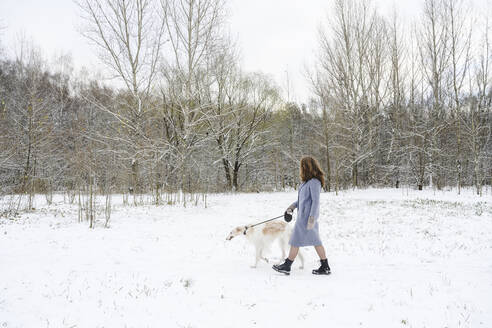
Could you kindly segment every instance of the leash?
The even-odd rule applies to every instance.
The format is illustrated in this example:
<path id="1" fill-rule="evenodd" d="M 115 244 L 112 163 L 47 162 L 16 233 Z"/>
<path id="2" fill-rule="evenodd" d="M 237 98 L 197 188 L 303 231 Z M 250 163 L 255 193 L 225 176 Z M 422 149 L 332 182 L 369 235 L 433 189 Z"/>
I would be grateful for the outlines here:
<path id="1" fill-rule="evenodd" d="M 260 225 L 270 221 L 272 221 L 279 218 L 284 217 L 284 215 L 280 215 L 280 216 L 270 219 L 263 221 L 259 223 L 253 224 L 255 225 L 245 226 L 245 227 L 244 233 L 243 233 L 245 236 L 248 228 Z"/>

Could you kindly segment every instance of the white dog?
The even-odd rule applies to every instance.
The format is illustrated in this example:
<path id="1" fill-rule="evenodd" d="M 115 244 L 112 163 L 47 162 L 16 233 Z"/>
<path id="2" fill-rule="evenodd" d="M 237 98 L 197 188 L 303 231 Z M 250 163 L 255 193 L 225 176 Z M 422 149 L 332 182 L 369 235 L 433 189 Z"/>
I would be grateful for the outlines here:
<path id="1" fill-rule="evenodd" d="M 282 253 L 282 259 L 286 258 L 286 253 L 289 248 L 288 242 L 293 229 L 285 222 L 281 221 L 272 221 L 261 225 L 253 227 L 249 225 L 247 226 L 241 226 L 237 227 L 231 231 L 226 240 L 230 240 L 237 236 L 244 235 L 250 242 L 254 244 L 256 251 L 256 258 L 255 263 L 252 267 L 256 267 L 260 259 L 262 259 L 268 263 L 268 259 L 263 256 L 263 251 L 268 250 L 275 240 L 278 240 Z M 298 255 L 301 262 L 301 270 L 304 266 L 304 259 L 300 251 Z"/>

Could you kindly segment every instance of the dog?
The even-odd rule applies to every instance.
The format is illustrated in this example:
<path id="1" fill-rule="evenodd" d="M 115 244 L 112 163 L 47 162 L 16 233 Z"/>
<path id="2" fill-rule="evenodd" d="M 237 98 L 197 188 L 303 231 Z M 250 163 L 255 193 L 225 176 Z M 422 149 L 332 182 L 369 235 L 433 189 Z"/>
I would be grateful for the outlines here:
<path id="1" fill-rule="evenodd" d="M 264 260 L 265 262 L 269 263 L 268 259 L 263 256 L 263 252 L 269 249 L 272 244 L 277 240 L 282 251 L 282 259 L 286 258 L 286 253 L 289 248 L 288 242 L 293 229 L 286 222 L 280 221 L 273 221 L 254 227 L 250 225 L 237 227 L 233 229 L 227 237 L 226 240 L 230 240 L 237 236 L 244 235 L 248 241 L 254 244 L 256 252 L 255 264 L 251 268 L 256 268 L 260 260 Z M 299 250 L 298 256 L 301 262 L 301 270 L 304 266 L 304 258 Z"/>

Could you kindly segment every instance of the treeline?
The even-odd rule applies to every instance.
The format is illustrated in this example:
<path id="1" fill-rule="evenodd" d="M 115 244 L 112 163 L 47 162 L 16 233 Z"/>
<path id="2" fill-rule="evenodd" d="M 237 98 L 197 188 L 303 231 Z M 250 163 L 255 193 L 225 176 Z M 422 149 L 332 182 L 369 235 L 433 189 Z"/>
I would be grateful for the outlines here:
<path id="1" fill-rule="evenodd" d="M 352 186 L 383 184 L 397 186 L 402 183 L 409 184 L 421 189 L 425 186 L 437 187 L 456 186 L 459 194 L 462 186 L 474 186 L 478 195 L 482 193 L 482 186 L 492 182 L 491 102 L 492 98 L 490 69 L 491 59 L 490 29 L 487 13 L 478 16 L 465 0 L 425 0 L 418 20 L 410 28 L 404 29 L 396 11 L 391 18 L 382 17 L 369 1 L 335 0 L 329 20 L 320 33 L 320 45 L 318 61 L 311 73 L 312 84 L 322 113 L 320 126 L 316 131 L 323 131 L 319 140 L 324 140 L 323 151 L 331 184 L 342 185 L 350 180 Z"/>
<path id="2" fill-rule="evenodd" d="M 312 155 L 319 159 L 326 173 L 328 191 L 352 187 L 409 185 L 415 187 L 474 186 L 478 194 L 492 180 L 491 103 L 489 65 L 491 60 L 488 22 L 472 21 L 459 0 L 426 0 L 420 20 L 412 29 L 402 29 L 396 15 L 391 19 L 381 17 L 371 2 L 334 0 L 332 11 L 320 32 L 318 58 L 308 72 L 313 89 L 313 98 L 307 105 L 283 101 L 279 86 L 265 74 L 244 72 L 240 66 L 235 43 L 228 37 L 224 2 L 220 0 L 110 0 L 85 0 L 78 3 L 85 25 L 84 34 L 99 56 L 108 76 L 115 77 L 119 88 L 74 72 L 70 59 L 64 56 L 49 64 L 32 44 L 21 42 L 14 58 L 4 55 L 0 62 L 0 181 L 3 194 L 26 194 L 66 192 L 74 199 L 79 193 L 131 193 L 136 204 L 140 194 L 151 194 L 154 203 L 186 201 L 181 192 L 196 196 L 229 190 L 252 191 L 279 190 L 298 185 L 298 161 L 302 155 Z"/>

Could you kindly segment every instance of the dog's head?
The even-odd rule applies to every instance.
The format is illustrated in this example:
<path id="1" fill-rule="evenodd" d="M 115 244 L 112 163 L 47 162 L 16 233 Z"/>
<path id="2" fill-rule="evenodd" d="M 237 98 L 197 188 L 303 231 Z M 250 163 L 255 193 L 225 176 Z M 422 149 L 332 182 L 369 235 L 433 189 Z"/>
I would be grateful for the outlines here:
<path id="1" fill-rule="evenodd" d="M 226 238 L 226 240 L 230 240 L 235 237 L 241 235 L 245 234 L 246 231 L 248 227 L 246 226 L 241 226 L 234 228 L 229 234 Z"/>

